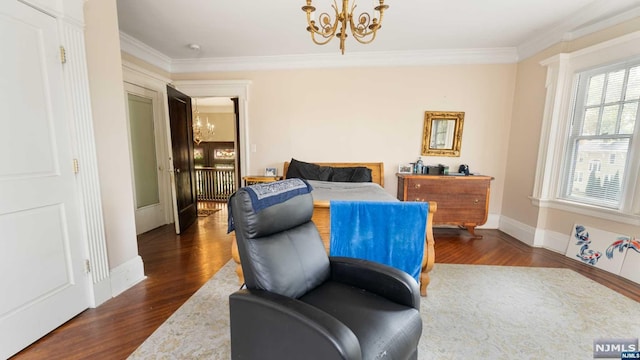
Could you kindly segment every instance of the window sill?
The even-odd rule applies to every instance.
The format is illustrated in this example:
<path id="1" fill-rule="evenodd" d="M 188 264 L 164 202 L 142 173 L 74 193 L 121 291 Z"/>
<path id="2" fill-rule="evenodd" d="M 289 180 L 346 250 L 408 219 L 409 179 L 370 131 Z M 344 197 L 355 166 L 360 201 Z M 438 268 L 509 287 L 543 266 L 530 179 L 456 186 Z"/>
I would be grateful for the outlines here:
<path id="1" fill-rule="evenodd" d="M 557 199 L 542 199 L 529 196 L 530 199 L 533 205 L 542 208 L 550 208 L 579 214 L 618 222 L 638 226 L 640 226 L 640 216 L 636 215 L 623 213 L 619 211 L 585 204 L 581 204 Z"/>

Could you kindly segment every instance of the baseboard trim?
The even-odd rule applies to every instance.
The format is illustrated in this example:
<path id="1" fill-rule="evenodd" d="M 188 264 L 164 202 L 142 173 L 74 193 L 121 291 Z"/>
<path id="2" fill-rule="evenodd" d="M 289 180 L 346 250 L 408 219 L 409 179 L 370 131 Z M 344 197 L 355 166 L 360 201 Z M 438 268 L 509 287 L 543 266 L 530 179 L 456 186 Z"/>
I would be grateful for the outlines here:
<path id="1" fill-rule="evenodd" d="M 477 229 L 499 229 L 500 219 L 500 215 L 496 214 L 489 214 L 486 223 L 482 225 L 477 227 Z"/>
<path id="2" fill-rule="evenodd" d="M 540 246 L 535 243 L 536 235 L 536 228 L 523 223 L 505 216 L 501 216 L 499 221 L 499 225 L 498 229 L 504 232 L 522 242 L 530 246 Z"/>
<path id="3" fill-rule="evenodd" d="M 141 256 L 136 256 L 136 257 L 117 267 L 111 270 L 110 275 L 111 282 L 112 296 L 115 297 L 139 282 L 145 279 L 143 262 Z"/>
<path id="4" fill-rule="evenodd" d="M 570 234 L 565 234 L 553 231 L 547 230 L 543 230 L 543 238 L 544 238 L 542 246 L 545 248 L 564 255 L 566 252 L 570 239 Z"/>
<path id="5" fill-rule="evenodd" d="M 569 240 L 569 235 L 549 230 L 535 228 L 526 224 L 505 216 L 501 216 L 499 229 L 509 235 L 526 244 L 533 247 L 541 247 L 565 255 Z"/>
<path id="6" fill-rule="evenodd" d="M 105 278 L 97 283 L 92 284 L 93 290 L 90 297 L 90 307 L 94 308 L 97 307 L 113 297 L 111 287 L 111 282 L 109 278 Z"/>

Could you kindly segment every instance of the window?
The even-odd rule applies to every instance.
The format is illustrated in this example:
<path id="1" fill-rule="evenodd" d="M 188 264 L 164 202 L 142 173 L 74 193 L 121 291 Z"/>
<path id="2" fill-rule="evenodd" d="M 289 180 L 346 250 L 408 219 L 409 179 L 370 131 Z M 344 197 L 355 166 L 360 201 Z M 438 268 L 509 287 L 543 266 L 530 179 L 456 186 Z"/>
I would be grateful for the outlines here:
<path id="1" fill-rule="evenodd" d="M 625 179 L 630 175 L 628 170 L 634 166 L 626 161 L 616 161 L 616 159 L 629 159 L 634 148 L 633 143 L 634 133 L 638 132 L 640 93 L 640 59 L 632 61 L 585 71 L 578 74 L 575 99 L 571 119 L 571 126 L 566 142 L 567 153 L 564 162 L 563 185 L 560 197 L 569 201 L 616 209 L 620 209 L 622 196 L 635 190 L 625 188 Z M 574 175 L 586 172 L 586 184 Z M 629 182 L 628 188 L 633 186 L 633 182 Z"/>
<path id="2" fill-rule="evenodd" d="M 594 172 L 599 172 L 601 169 L 601 164 L 600 160 L 590 160 L 588 169 L 589 173 Z"/>
<path id="3" fill-rule="evenodd" d="M 583 172 L 576 171 L 574 175 L 574 183 L 582 183 L 584 178 L 583 173 Z"/>

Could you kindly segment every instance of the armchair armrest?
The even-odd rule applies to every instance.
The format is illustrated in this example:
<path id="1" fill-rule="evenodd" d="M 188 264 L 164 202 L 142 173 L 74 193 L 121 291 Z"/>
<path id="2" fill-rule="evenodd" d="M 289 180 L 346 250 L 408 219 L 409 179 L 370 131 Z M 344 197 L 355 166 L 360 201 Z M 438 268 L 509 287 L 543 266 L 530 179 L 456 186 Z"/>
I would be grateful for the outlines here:
<path id="1" fill-rule="evenodd" d="M 305 359 L 362 359 L 359 342 L 354 333 L 345 325 L 332 316 L 312 306 L 295 299 L 261 290 L 252 290 L 244 289 L 231 294 L 229 299 L 231 326 L 232 359 L 282 359 L 286 358 Z"/>
<path id="2" fill-rule="evenodd" d="M 334 281 L 356 286 L 406 306 L 412 307 L 419 310 L 420 306 L 420 296 L 418 284 L 411 276 L 404 272 L 395 268 L 382 264 L 366 260 L 346 257 L 330 257 L 331 279 Z"/>

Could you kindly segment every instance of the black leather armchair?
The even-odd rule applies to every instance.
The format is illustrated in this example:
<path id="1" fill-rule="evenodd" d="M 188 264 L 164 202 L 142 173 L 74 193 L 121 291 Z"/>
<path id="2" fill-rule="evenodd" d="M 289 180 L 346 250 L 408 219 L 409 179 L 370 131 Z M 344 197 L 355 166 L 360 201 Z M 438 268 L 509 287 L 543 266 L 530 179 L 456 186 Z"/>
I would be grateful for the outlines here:
<path id="1" fill-rule="evenodd" d="M 417 359 L 417 347 L 422 331 L 422 323 L 419 311 L 419 291 L 417 282 L 405 272 L 380 264 L 352 258 L 328 257 L 316 227 L 311 220 L 313 201 L 310 194 L 302 194 L 256 212 L 253 208 L 248 189 L 242 187 L 229 200 L 230 209 L 234 222 L 239 253 L 247 287 L 230 295 L 231 350 L 233 359 Z"/>

